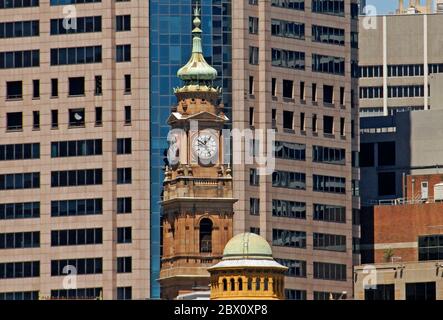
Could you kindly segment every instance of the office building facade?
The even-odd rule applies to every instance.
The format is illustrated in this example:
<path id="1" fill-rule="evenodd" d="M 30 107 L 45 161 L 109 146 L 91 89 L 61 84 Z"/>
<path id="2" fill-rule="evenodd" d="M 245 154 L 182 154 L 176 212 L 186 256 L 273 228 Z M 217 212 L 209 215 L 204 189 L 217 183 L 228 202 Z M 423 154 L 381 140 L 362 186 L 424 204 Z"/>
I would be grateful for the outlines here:
<path id="1" fill-rule="evenodd" d="M 242 131 L 250 129 L 254 131 L 276 129 L 275 171 L 268 175 L 259 175 L 259 164 L 233 164 L 234 197 L 239 199 L 234 208 L 234 234 L 251 231 L 259 234 L 271 243 L 275 259 L 282 265 L 289 267 L 285 281 L 287 299 L 329 299 L 331 294 L 335 297 L 352 297 L 352 266 L 359 263 L 358 254 L 353 255 L 353 240 L 359 238 L 359 227 L 353 224 L 353 215 L 358 216 L 358 169 L 352 166 L 359 150 L 358 131 L 358 111 L 356 67 L 358 63 L 358 1 L 285 1 L 281 0 L 267 1 L 233 1 L 232 8 L 235 13 L 232 22 L 233 46 L 233 110 L 232 115 L 233 127 Z"/>
<path id="2" fill-rule="evenodd" d="M 30 1 L 0 1 L 0 75 L 3 89 L 0 94 L 2 103 L 0 149 L 0 298 L 13 299 L 57 299 L 64 298 L 93 299 L 99 297 L 106 299 L 145 299 L 150 297 L 150 283 L 149 146 L 149 92 L 148 3 L 144 1 L 86 1 L 30 0 Z"/>

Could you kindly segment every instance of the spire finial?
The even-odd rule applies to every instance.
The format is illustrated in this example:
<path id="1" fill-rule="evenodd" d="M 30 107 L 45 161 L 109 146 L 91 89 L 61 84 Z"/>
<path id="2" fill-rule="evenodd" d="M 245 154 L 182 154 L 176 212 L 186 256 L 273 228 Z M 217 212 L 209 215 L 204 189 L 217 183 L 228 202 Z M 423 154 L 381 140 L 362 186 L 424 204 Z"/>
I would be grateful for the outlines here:
<path id="1" fill-rule="evenodd" d="M 200 30 L 201 22 L 200 18 L 201 12 L 201 8 L 199 7 L 199 3 L 197 0 L 196 5 L 196 6 L 194 10 L 194 21 L 193 19 L 194 28 L 192 32 L 195 35 L 200 35 L 202 32 L 201 28 Z"/>

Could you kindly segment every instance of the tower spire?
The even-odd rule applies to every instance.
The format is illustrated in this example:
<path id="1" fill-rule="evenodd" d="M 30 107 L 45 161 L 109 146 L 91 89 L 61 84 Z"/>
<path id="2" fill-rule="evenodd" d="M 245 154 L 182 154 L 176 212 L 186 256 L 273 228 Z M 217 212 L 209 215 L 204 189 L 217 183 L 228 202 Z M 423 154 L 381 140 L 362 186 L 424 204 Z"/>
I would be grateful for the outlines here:
<path id="1" fill-rule="evenodd" d="M 200 14 L 201 16 L 201 9 L 198 3 L 194 11 L 193 30 L 192 29 L 193 41 L 192 54 L 190 59 L 187 64 L 180 69 L 177 74 L 178 77 L 185 82 L 186 85 L 207 85 L 214 80 L 217 76 L 217 71 L 211 66 L 207 63 L 203 55 L 202 44 L 202 40 L 201 35 L 202 35 Z"/>

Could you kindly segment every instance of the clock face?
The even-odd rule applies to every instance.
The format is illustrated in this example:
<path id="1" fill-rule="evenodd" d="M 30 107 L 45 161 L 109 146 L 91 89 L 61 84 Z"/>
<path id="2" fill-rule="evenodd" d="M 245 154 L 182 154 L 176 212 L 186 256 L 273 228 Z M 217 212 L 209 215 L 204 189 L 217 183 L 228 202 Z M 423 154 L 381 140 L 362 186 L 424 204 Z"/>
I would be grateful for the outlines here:
<path id="1" fill-rule="evenodd" d="M 203 132 L 198 135 L 194 137 L 192 145 L 193 150 L 200 160 L 206 160 L 213 159 L 217 155 L 218 147 L 217 138 L 214 134 Z"/>

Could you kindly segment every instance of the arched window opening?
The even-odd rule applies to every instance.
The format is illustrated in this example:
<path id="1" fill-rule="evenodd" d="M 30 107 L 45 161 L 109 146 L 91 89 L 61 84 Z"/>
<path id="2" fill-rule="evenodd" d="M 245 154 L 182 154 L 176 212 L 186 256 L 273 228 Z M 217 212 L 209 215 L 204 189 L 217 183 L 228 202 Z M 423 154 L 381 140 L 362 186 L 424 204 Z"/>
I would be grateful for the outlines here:
<path id="1" fill-rule="evenodd" d="M 235 281 L 236 280 L 232 279 L 230 280 L 231 290 L 231 291 L 235 291 Z"/>
<path id="2" fill-rule="evenodd" d="M 227 283 L 227 279 L 223 279 L 223 291 L 227 291 L 228 290 L 227 286 L 228 287 Z"/>
<path id="3" fill-rule="evenodd" d="M 243 282 L 242 278 L 239 278 L 238 281 L 238 289 L 239 291 L 243 291 Z"/>
<path id="4" fill-rule="evenodd" d="M 200 225 L 200 253 L 211 253 L 212 251 L 212 234 L 213 224 L 211 220 L 206 218 L 201 220 Z"/>
<path id="5" fill-rule="evenodd" d="M 267 278 L 265 278 L 264 283 L 264 291 L 268 291 L 269 285 L 269 279 Z"/>
<path id="6" fill-rule="evenodd" d="M 255 290 L 258 291 L 260 291 L 260 283 L 261 279 L 257 277 L 256 280 L 256 286 Z"/>
<path id="7" fill-rule="evenodd" d="M 250 291 L 252 291 L 252 278 L 248 278 L 247 286 L 247 290 Z"/>

